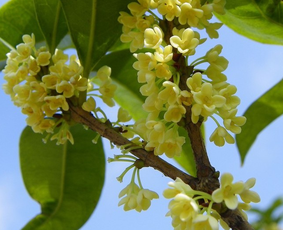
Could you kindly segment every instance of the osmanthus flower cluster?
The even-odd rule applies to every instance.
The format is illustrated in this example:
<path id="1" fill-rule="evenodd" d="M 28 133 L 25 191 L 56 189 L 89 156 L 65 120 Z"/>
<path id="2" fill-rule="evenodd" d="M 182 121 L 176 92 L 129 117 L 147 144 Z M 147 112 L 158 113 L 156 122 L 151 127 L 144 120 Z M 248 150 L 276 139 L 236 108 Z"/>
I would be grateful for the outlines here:
<path id="1" fill-rule="evenodd" d="M 43 141 L 52 140 L 57 140 L 57 144 L 64 144 L 68 139 L 71 143 L 75 143 L 69 128 L 68 114 L 69 108 L 68 100 L 73 100 L 79 97 L 80 92 L 89 90 L 91 91 L 98 90 L 103 101 L 112 107 L 113 103 L 112 99 L 115 88 L 111 83 L 109 68 L 105 67 L 98 71 L 98 77 L 102 83 L 99 89 L 94 89 L 92 81 L 82 76 L 83 68 L 80 64 L 75 55 L 71 55 L 70 57 L 58 48 L 52 55 L 46 47 L 35 48 L 35 38 L 33 34 L 31 35 L 22 35 L 23 42 L 14 48 L 8 45 L 11 50 L 7 55 L 7 60 L 6 65 L 3 71 L 6 82 L 3 85 L 4 93 L 9 94 L 15 105 L 21 108 L 23 114 L 27 115 L 26 123 L 37 133 L 49 133 Z M 92 97 L 84 107 L 88 110 L 93 109 L 95 102 Z M 54 127 L 59 127 L 59 130 L 54 134 Z"/>
<path id="2" fill-rule="evenodd" d="M 171 188 L 166 189 L 163 194 L 164 197 L 168 199 L 172 199 L 169 204 L 169 211 L 166 216 L 172 216 L 172 225 L 176 230 L 201 229 L 219 230 L 219 222 L 224 229 L 229 229 L 226 223 L 222 221 L 218 212 L 215 203 L 219 203 L 224 202 L 228 209 L 233 210 L 237 208 L 246 216 L 243 210 L 247 210 L 250 208 L 249 203 L 252 202 L 259 202 L 260 199 L 257 193 L 248 189 L 253 187 L 256 179 L 252 178 L 245 183 L 241 182 L 232 183 L 233 179 L 232 174 L 226 173 L 222 175 L 220 183 L 221 184 L 220 188 L 214 191 L 212 195 L 199 191 L 193 190 L 190 186 L 186 184 L 179 178 L 168 184 Z M 244 203 L 239 203 L 237 195 L 240 196 Z"/>
<path id="3" fill-rule="evenodd" d="M 122 42 L 129 42 L 131 52 L 140 51 L 133 56 L 138 60 L 132 65 L 138 72 L 138 82 L 143 84 L 140 89 L 141 94 L 147 97 L 142 108 L 149 113 L 147 119 L 137 122 L 135 126 L 135 132 L 142 136 L 146 143 L 145 150 L 154 151 L 154 155 L 165 155 L 171 158 L 180 154 L 185 138 L 180 136 L 178 132 L 178 124 L 186 113 L 186 107 L 191 107 L 191 119 L 194 124 L 200 120 L 205 121 L 210 116 L 216 123 L 217 127 L 210 137 L 210 141 L 214 142 L 217 146 L 223 146 L 226 142 L 232 144 L 235 140 L 228 131 L 237 134 L 241 132 L 241 126 L 245 124 L 246 118 L 242 116 L 237 116 L 237 107 L 240 103 L 240 99 L 235 94 L 238 88 L 226 82 L 227 78 L 222 72 L 228 67 L 228 60 L 220 55 L 223 46 L 218 45 L 208 51 L 205 56 L 198 58 L 189 65 L 193 70 L 187 77 L 186 86 L 180 87 L 182 75 L 179 61 L 181 56 L 187 60 L 195 54 L 197 46 L 204 43 L 206 39 L 201 39 L 199 33 L 191 28 L 205 29 L 210 38 L 218 38 L 217 30 L 222 24 L 208 22 L 212 17 L 213 11 L 223 14 L 225 1 L 221 0 L 210 1 L 202 5 L 200 0 L 139 0 L 128 5 L 129 13 L 121 12 L 118 20 L 123 26 L 123 33 L 120 38 Z M 204 63 L 208 63 L 207 69 L 198 69 L 195 67 Z M 219 123 L 215 116 L 223 120 L 223 126 Z M 155 15 L 154 10 L 161 14 L 162 19 Z M 147 52 L 143 52 L 142 48 L 147 48 Z"/>

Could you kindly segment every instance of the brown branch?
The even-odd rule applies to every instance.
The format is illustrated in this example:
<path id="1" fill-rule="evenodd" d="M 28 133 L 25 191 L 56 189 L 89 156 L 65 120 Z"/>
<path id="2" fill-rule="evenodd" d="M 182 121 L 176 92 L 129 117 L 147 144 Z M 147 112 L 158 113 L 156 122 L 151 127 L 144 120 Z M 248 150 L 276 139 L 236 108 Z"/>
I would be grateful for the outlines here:
<path id="1" fill-rule="evenodd" d="M 130 150 L 131 153 L 143 161 L 146 167 L 152 167 L 157 170 L 161 172 L 166 176 L 171 178 L 175 180 L 177 177 L 181 178 L 184 182 L 188 184 L 194 189 L 208 192 L 206 188 L 211 186 L 211 184 L 203 183 L 203 181 L 193 177 L 187 174 L 153 154 L 152 152 L 149 152 L 141 148 L 141 149 Z M 129 144 L 135 145 L 134 143 L 130 142 L 127 138 L 123 137 L 120 133 L 111 126 L 96 119 L 92 114 L 85 111 L 78 107 L 76 107 L 69 102 L 70 107 L 71 115 L 72 120 L 76 122 L 87 126 L 94 131 L 98 133 L 103 137 L 107 138 L 113 143 L 118 146 Z M 243 217 L 238 210 L 227 210 L 224 212 L 220 213 L 224 221 L 234 230 L 254 230 L 249 224 Z M 192 131 L 195 132 L 196 127 L 192 127 Z M 201 133 L 197 124 L 199 136 Z M 195 139 L 199 140 L 200 136 Z M 192 143 L 194 145 L 194 138 Z"/>
<path id="2" fill-rule="evenodd" d="M 91 129 L 96 132 L 103 137 L 107 138 L 110 141 L 117 146 L 121 146 L 129 144 L 132 146 L 136 146 L 136 145 L 123 136 L 116 130 L 112 126 L 102 122 L 98 120 L 91 114 L 78 107 L 74 107 L 70 102 L 70 107 L 72 120 L 76 122 L 87 126 Z M 154 155 L 153 152 L 149 152 L 142 148 L 139 148 L 129 151 L 134 155 L 143 161 L 145 167 L 151 167 L 161 172 L 166 176 L 171 178 L 174 180 L 178 177 L 195 189 L 198 180 L 182 171 L 165 161 L 159 157 Z"/>

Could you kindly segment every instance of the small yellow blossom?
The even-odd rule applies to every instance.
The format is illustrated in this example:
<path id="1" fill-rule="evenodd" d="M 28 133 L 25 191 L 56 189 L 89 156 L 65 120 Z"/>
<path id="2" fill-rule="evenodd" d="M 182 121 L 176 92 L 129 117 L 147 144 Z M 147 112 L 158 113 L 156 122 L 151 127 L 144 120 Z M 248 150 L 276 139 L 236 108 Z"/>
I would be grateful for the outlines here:
<path id="1" fill-rule="evenodd" d="M 56 91 L 59 93 L 63 93 L 63 96 L 67 98 L 69 98 L 73 96 L 74 94 L 75 89 L 73 85 L 68 82 L 64 80 L 62 81 L 58 84 L 56 86 Z"/>
<path id="2" fill-rule="evenodd" d="M 120 15 L 118 18 L 118 22 L 122 24 L 124 24 L 122 25 L 128 27 L 132 29 L 136 27 L 135 26 L 137 22 L 137 18 L 125 12 L 120 12 L 119 11 Z"/>
<path id="3" fill-rule="evenodd" d="M 121 107 L 120 107 L 118 111 L 118 116 L 117 114 L 118 118 L 118 121 L 123 122 L 127 122 L 131 120 L 132 118 L 128 112 L 128 111 L 124 109 Z"/>
<path id="4" fill-rule="evenodd" d="M 197 27 L 200 19 L 203 15 L 203 12 L 201 8 L 200 2 L 197 0 L 191 0 L 193 1 L 183 3 L 181 6 L 181 12 L 179 17 L 179 21 L 181 25 L 183 25 L 187 24 L 192 27 Z"/>
<path id="5" fill-rule="evenodd" d="M 234 144 L 235 142 L 234 138 L 228 133 L 226 129 L 220 126 L 216 128 L 212 134 L 209 139 L 210 141 L 215 143 L 215 145 L 222 147 L 225 143 L 225 141 L 230 144 Z"/>
<path id="6" fill-rule="evenodd" d="M 202 81 L 202 74 L 200 72 L 196 72 L 198 73 L 193 74 L 193 76 L 187 79 L 186 83 L 188 87 L 191 91 L 193 93 L 195 93 L 201 91 Z"/>
<path id="7" fill-rule="evenodd" d="M 134 54 L 134 57 L 139 60 L 135 62 L 134 61 L 133 68 L 137 70 L 153 70 L 155 67 L 157 63 L 157 62 L 153 54 L 149 52 L 145 52 L 147 53 L 142 53 Z"/>
<path id="8" fill-rule="evenodd" d="M 176 123 L 180 121 L 183 116 L 186 112 L 185 106 L 177 104 L 173 104 L 168 107 L 167 110 L 164 115 L 164 119 L 169 122 L 173 122 Z"/>
<path id="9" fill-rule="evenodd" d="M 152 191 L 148 189 L 142 189 L 138 192 L 137 199 L 137 203 L 141 210 L 146 210 L 150 207 L 152 198 L 153 199 L 158 199 L 159 197 L 157 193 Z"/>
<path id="10" fill-rule="evenodd" d="M 160 0 L 159 2 L 158 11 L 161 15 L 165 15 L 165 17 L 168 21 L 172 21 L 175 17 L 179 17 L 181 12 L 180 6 L 178 4 L 177 6 L 178 0 Z"/>
<path id="11" fill-rule="evenodd" d="M 96 107 L 96 102 L 94 98 L 92 97 L 90 97 L 87 99 L 88 100 L 84 102 L 82 106 L 83 110 L 87 111 L 88 112 L 94 111 Z"/>
<path id="12" fill-rule="evenodd" d="M 168 80 L 172 77 L 172 73 L 170 69 L 170 66 L 165 63 L 158 63 L 155 68 L 156 72 L 155 72 L 157 77 L 163 79 Z"/>
<path id="13" fill-rule="evenodd" d="M 60 108 L 61 108 L 66 111 L 69 110 L 69 106 L 64 96 L 62 95 L 59 95 L 55 96 L 46 96 L 44 99 L 45 101 L 49 106 L 51 110 L 56 110 Z"/>
<path id="14" fill-rule="evenodd" d="M 31 47 L 27 45 L 22 43 L 23 44 L 20 44 L 16 47 L 18 55 L 16 58 L 17 61 L 20 62 L 27 62 L 29 59 L 32 51 Z"/>
<path id="15" fill-rule="evenodd" d="M 217 230 L 219 229 L 219 225 L 218 222 L 213 216 L 209 215 L 198 214 L 193 220 L 193 229 L 196 230 Z"/>
<path id="16" fill-rule="evenodd" d="M 229 111 L 222 111 L 221 109 L 220 113 L 223 119 L 223 123 L 226 129 L 229 130 L 234 133 L 237 134 L 241 133 L 241 127 L 239 126 L 243 126 L 246 122 L 246 117 L 242 116 L 236 116 L 237 110 L 238 109 L 233 109 Z"/>
<path id="17" fill-rule="evenodd" d="M 172 60 L 173 56 L 172 50 L 172 46 L 170 45 L 168 45 L 163 48 L 165 49 L 157 48 L 155 54 L 154 52 L 154 57 L 156 61 L 161 62 L 168 62 Z"/>
<path id="18" fill-rule="evenodd" d="M 163 32 L 159 26 L 155 25 L 154 24 L 153 28 L 147 28 L 144 32 L 144 44 L 146 48 L 148 48 L 157 49 L 161 44 L 163 40 Z"/>
<path id="19" fill-rule="evenodd" d="M 51 54 L 47 51 L 43 52 L 40 52 L 37 57 L 36 60 L 39 66 L 45 66 L 49 65 L 51 56 Z"/>
<path id="20" fill-rule="evenodd" d="M 175 156 L 179 156 L 182 150 L 182 146 L 185 142 L 185 138 L 180 136 L 179 135 L 177 131 L 173 128 L 166 131 L 164 139 L 164 142 L 159 144 L 154 150 L 154 154 L 157 155 L 162 155 L 164 152 L 167 157 L 172 158 Z"/>
<path id="21" fill-rule="evenodd" d="M 108 66 L 102 66 L 102 68 L 101 66 L 97 72 L 97 75 L 95 76 L 99 77 L 97 78 L 103 82 L 109 81 L 110 79 L 111 72 L 111 68 Z"/>
<path id="22" fill-rule="evenodd" d="M 227 207 L 232 210 L 236 209 L 238 205 L 238 199 L 236 195 L 241 193 L 244 189 L 244 183 L 242 182 L 231 183 L 233 182 L 233 177 L 232 175 L 228 173 L 224 173 L 221 177 L 220 182 L 220 188 L 215 190 L 212 194 L 212 198 L 214 202 L 219 203 L 223 202 L 224 201 Z"/>
<path id="23" fill-rule="evenodd" d="M 199 43 L 199 41 L 196 37 L 195 39 L 194 31 L 192 29 L 188 28 L 187 29 L 183 29 L 178 32 L 179 36 L 175 35 L 171 36 L 170 38 L 170 42 L 173 47 L 178 49 L 179 52 L 185 55 L 189 53 L 190 51 L 194 50 Z"/>
<path id="24" fill-rule="evenodd" d="M 250 191 L 250 188 L 254 187 L 256 180 L 255 178 L 251 178 L 245 182 L 244 185 L 244 190 L 239 194 L 241 198 L 245 203 L 249 203 L 252 202 L 256 203 L 260 202 L 260 198 L 258 194 L 256 192 L 252 191 Z"/>
<path id="25" fill-rule="evenodd" d="M 165 81 L 164 83 L 163 81 L 163 86 L 166 88 L 159 92 L 158 97 L 160 99 L 164 101 L 168 102 L 169 105 L 171 105 L 175 103 L 178 99 L 180 94 L 180 90 L 178 86 L 174 83 L 170 81 Z"/>

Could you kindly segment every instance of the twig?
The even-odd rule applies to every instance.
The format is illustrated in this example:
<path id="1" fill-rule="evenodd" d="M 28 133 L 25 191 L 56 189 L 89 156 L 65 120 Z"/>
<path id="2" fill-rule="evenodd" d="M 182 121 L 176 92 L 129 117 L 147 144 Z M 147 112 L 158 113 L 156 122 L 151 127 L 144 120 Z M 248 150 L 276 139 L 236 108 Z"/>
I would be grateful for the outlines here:
<path id="1" fill-rule="evenodd" d="M 180 178 L 186 183 L 190 185 L 193 189 L 197 189 L 202 191 L 206 191 L 207 186 L 211 187 L 211 184 L 203 183 L 203 181 L 193 177 L 187 174 L 153 154 L 152 152 L 149 152 L 141 148 L 129 151 L 134 155 L 143 160 L 146 167 L 152 167 L 157 170 L 161 172 L 165 175 L 173 179 Z M 87 126 L 94 131 L 100 134 L 101 136 L 106 138 L 116 145 L 120 146 L 132 143 L 134 147 L 135 144 L 131 142 L 123 136 L 111 126 L 106 123 L 101 122 L 95 118 L 92 114 L 85 111 L 78 107 L 76 107 L 69 102 L 72 120 Z M 234 230 L 253 230 L 249 223 L 244 219 L 240 212 L 236 209 L 237 210 L 227 210 L 224 212 L 220 213 L 224 221 Z"/>

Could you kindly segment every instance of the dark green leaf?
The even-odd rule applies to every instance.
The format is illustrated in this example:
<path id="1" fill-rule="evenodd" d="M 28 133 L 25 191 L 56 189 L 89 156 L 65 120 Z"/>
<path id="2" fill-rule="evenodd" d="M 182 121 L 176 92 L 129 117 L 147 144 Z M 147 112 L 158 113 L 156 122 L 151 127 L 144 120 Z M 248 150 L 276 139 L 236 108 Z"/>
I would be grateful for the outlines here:
<path id="1" fill-rule="evenodd" d="M 247 122 L 242 128 L 242 132 L 236 136 L 237 145 L 240 153 L 242 164 L 248 152 L 248 151 L 254 142 L 258 134 L 266 127 L 278 117 L 283 114 L 283 80 L 278 83 L 253 103 L 247 110 L 243 115 L 247 118 Z"/>
<path id="2" fill-rule="evenodd" d="M 84 67 L 84 74 L 86 78 L 95 64 L 113 45 L 117 40 L 121 33 L 121 26 L 118 22 L 117 19 L 121 10 L 126 10 L 128 4 L 131 0 L 118 1 L 116 0 L 86 0 L 82 1 L 72 0 L 61 0 L 69 28 L 70 33 L 78 53 L 81 62 Z"/>
<path id="3" fill-rule="evenodd" d="M 282 7 L 283 5 L 281 0 L 226 0 L 226 6 L 225 4 L 226 11 L 226 15 L 217 15 L 217 18 L 225 24 L 236 32 L 242 35 L 259 42 L 270 44 L 276 44 L 283 45 L 283 11 Z"/>
<path id="4" fill-rule="evenodd" d="M 113 52 L 105 56 L 99 61 L 95 67 L 95 71 L 96 70 L 105 65 L 109 66 L 112 70 L 111 77 L 118 87 L 115 93 L 115 101 L 122 107 L 128 111 L 135 121 L 141 118 L 146 118 L 147 114 L 142 108 L 142 104 L 144 103 L 145 98 L 141 95 L 139 90 L 141 86 L 141 84 L 137 82 L 137 72 L 132 66 L 136 60 L 130 52 L 129 50 L 123 50 L 119 51 Z"/>
<path id="5" fill-rule="evenodd" d="M 60 42 L 67 33 L 68 29 L 64 15 L 62 10 L 60 1 L 58 0 L 34 0 L 34 2 L 36 13 L 37 19 L 42 32 L 49 47 L 49 51 L 53 54 L 55 50 L 55 49 Z"/>
<path id="6" fill-rule="evenodd" d="M 94 210 L 99 199 L 104 181 L 105 167 L 105 159 L 101 140 L 95 145 L 91 142 L 96 134 L 90 130 L 85 130 L 81 125 L 77 125 L 71 128 L 75 143 L 74 145 L 67 143 L 64 145 L 56 145 L 54 141 L 45 144 L 41 141 L 44 136 L 40 134 L 36 134 L 28 127 L 23 131 L 20 141 L 20 160 L 23 179 L 27 190 L 31 197 L 41 205 L 41 213 L 29 222 L 23 229 L 26 230 L 49 230 L 53 229 L 60 230 L 77 230 L 86 222 Z"/>
<path id="7" fill-rule="evenodd" d="M 33 0 L 24 0 L 26 1 L 18 0 L 11 0 L 0 8 L 0 37 L 11 45 L 14 46 L 22 42 L 22 36 L 25 34 L 29 34 L 34 33 L 36 38 L 37 42 L 41 42 L 44 40 L 36 19 L 35 11 L 34 7 Z M 0 69 L 2 69 L 5 63 L 6 58 L 6 54 L 10 51 L 5 45 L 0 42 Z"/>
<path id="8" fill-rule="evenodd" d="M 180 156 L 178 157 L 174 157 L 174 160 L 187 171 L 190 175 L 195 176 L 196 176 L 196 166 L 194 157 L 191 146 L 190 141 L 190 140 L 187 133 L 184 128 L 180 127 L 179 128 L 179 132 L 180 136 L 184 136 L 186 141 L 184 145 Z"/>

